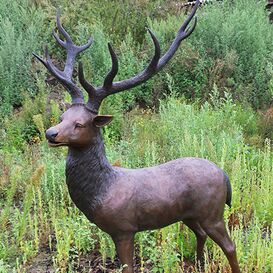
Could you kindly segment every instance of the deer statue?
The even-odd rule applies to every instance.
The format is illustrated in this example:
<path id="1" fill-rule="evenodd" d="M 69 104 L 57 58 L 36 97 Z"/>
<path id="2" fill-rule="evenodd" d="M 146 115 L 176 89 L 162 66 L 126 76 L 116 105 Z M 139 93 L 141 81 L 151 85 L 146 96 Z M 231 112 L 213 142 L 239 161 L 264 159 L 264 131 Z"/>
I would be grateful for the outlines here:
<path id="1" fill-rule="evenodd" d="M 227 232 L 223 218 L 224 207 L 231 204 L 231 186 L 227 175 L 213 163 L 207 160 L 199 158 L 180 158 L 158 166 L 136 169 L 129 169 L 111 166 L 106 157 L 101 131 L 102 127 L 110 123 L 113 117 L 109 115 L 99 115 L 98 112 L 103 99 L 112 94 L 127 90 L 145 82 L 162 69 L 174 55 L 182 41 L 191 35 L 195 28 L 197 21 L 195 17 L 193 25 L 189 27 L 199 5 L 198 0 L 191 13 L 182 25 L 170 47 L 162 57 L 159 43 L 152 31 L 148 30 L 154 44 L 155 49 L 154 56 L 145 70 L 131 78 L 115 82 L 114 79 L 118 72 L 118 59 L 111 45 L 108 45 L 112 62 L 112 66 L 101 87 L 93 87 L 85 78 L 82 65 L 80 62 L 78 74 L 80 84 L 87 91 L 89 98 L 86 104 L 81 90 L 73 79 L 73 72 L 76 56 L 92 44 L 91 37 L 86 45 L 80 46 L 74 45 L 71 38 L 61 24 L 59 10 L 57 14 L 57 25 L 59 33 L 63 35 L 64 41 L 53 31 L 53 35 L 58 43 L 66 50 L 67 54 L 65 66 L 63 72 L 53 64 L 46 47 L 45 52 L 45 60 L 37 55 L 33 54 L 68 91 L 72 99 L 72 106 L 62 114 L 60 123 L 46 131 L 46 137 L 50 147 L 68 146 L 68 153 L 66 163 L 66 181 L 72 200 L 91 222 L 110 235 L 114 242 L 119 259 L 124 266 L 123 273 L 133 273 L 134 235 L 138 232 L 146 230 L 158 229 L 182 220 L 195 234 L 197 239 L 197 259 L 202 265 L 203 255 L 203 250 L 207 235 L 222 248 L 230 264 L 233 273 L 240 273 L 235 247 Z"/>

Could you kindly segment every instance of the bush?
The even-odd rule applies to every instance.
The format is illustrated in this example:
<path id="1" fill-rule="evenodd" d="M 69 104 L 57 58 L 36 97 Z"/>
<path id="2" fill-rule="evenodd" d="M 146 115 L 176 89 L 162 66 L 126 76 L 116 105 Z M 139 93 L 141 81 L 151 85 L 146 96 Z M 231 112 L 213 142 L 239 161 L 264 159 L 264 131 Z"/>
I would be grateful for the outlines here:
<path id="1" fill-rule="evenodd" d="M 200 99 L 204 102 L 210 98 L 210 93 L 215 85 L 223 98 L 225 92 L 230 92 L 235 100 L 239 100 L 245 105 L 250 105 L 256 108 L 262 108 L 271 102 L 272 95 L 273 65 L 272 67 L 271 42 L 273 38 L 273 32 L 268 22 L 267 14 L 264 10 L 264 4 L 260 1 L 250 0 L 246 6 L 243 0 L 237 1 L 226 1 L 206 6 L 198 11 L 199 22 L 197 28 L 191 37 L 183 42 L 179 50 L 166 68 L 151 80 L 130 91 L 109 97 L 103 105 L 103 111 L 111 111 L 116 113 L 122 110 L 128 111 L 137 105 L 144 106 L 158 106 L 158 100 L 173 92 L 184 96 L 189 99 Z M 106 17 L 105 12 L 114 3 L 107 1 L 99 4 L 94 1 L 81 3 L 82 1 L 77 2 L 77 6 L 72 8 L 71 3 L 63 0 L 60 5 L 62 9 L 62 20 L 66 28 L 78 44 L 86 42 L 88 35 L 92 35 L 95 41 L 91 48 L 80 57 L 83 60 L 87 78 L 95 85 L 101 85 L 104 77 L 112 65 L 107 46 L 108 41 L 112 42 L 120 61 L 120 70 L 116 79 L 119 80 L 131 77 L 146 67 L 153 53 L 153 46 L 148 34 L 139 40 L 134 30 L 135 26 L 138 28 L 137 32 L 144 31 L 143 16 L 146 18 L 148 26 L 155 32 L 162 46 L 162 55 L 167 50 L 186 15 L 180 16 L 175 15 L 163 16 L 158 19 L 159 10 L 152 12 L 152 7 L 161 1 L 153 2 L 147 6 L 147 13 L 150 18 L 142 14 L 138 24 L 134 8 L 143 8 L 144 1 L 136 1 L 128 8 L 132 13 L 132 17 L 122 20 L 125 6 L 117 5 L 117 13 L 114 19 L 117 24 L 110 24 L 109 20 L 113 20 L 113 13 Z M 46 39 L 50 39 L 52 55 L 64 60 L 64 53 L 49 35 Z M 44 9 L 49 11 L 52 28 L 55 24 L 55 10 L 49 7 L 50 0 Z M 123 26 L 124 22 L 128 22 L 128 29 Z M 84 3 L 84 8 L 79 7 Z"/>
<path id="2" fill-rule="evenodd" d="M 39 38 L 41 33 L 41 27 L 36 22 L 43 22 L 44 17 L 41 10 L 30 7 L 27 0 L 11 1 L 3 0 L 0 4 L 0 88 L 0 115 L 6 114 L 10 112 L 13 106 L 17 107 L 21 105 L 23 100 L 23 94 L 26 93 L 33 96 L 37 91 L 35 84 L 35 81 L 31 74 L 31 65 L 32 51 L 34 51 L 41 46 L 41 39 Z"/>
<path id="3" fill-rule="evenodd" d="M 198 11 L 198 17 L 199 21 L 196 29 L 192 36 L 184 42 L 176 57 L 172 62 L 167 72 L 172 75 L 178 89 L 189 98 L 200 98 L 204 100 L 208 99 L 210 91 L 215 83 L 223 94 L 226 89 L 230 90 L 234 98 L 242 102 L 249 103 L 257 109 L 269 104 L 272 100 L 272 91 L 270 87 L 270 82 L 273 76 L 272 69 L 272 50 L 273 30 L 268 21 L 267 13 L 264 9 L 264 1 L 249 0 L 247 4 L 242 0 L 236 1 L 226 1 L 212 5 L 208 5 Z M 152 27 L 161 39 L 163 44 L 167 44 L 181 24 L 183 20 L 175 16 L 170 16 L 166 21 L 150 21 Z"/>
<path id="4" fill-rule="evenodd" d="M 39 142 L 44 139 L 44 128 L 49 126 L 49 122 L 50 118 L 48 113 L 45 112 L 46 106 L 46 98 L 44 92 L 40 92 L 33 101 L 29 96 L 24 97 L 23 106 L 21 111 L 12 116 L 5 117 L 3 121 L 3 128 L 0 132 L 0 148 L 6 151 L 23 150 L 26 146 L 26 142 L 31 144 Z"/>
<path id="5" fill-rule="evenodd" d="M 156 18 L 158 17 L 163 18 L 168 14 L 177 12 L 176 1 L 172 0 L 167 3 L 163 0 L 155 0 L 151 1 L 147 0 L 136 0 L 132 1 L 114 0 L 110 1 L 106 0 L 99 1 L 93 0 L 87 1 L 81 0 L 74 2 L 66 0 L 61 0 L 57 2 L 53 0 L 42 1 L 36 0 L 32 0 L 36 5 L 43 8 L 50 19 L 54 18 L 56 8 L 61 8 L 63 19 L 68 27 L 75 30 L 75 26 L 84 24 L 90 27 L 99 23 L 103 26 L 103 30 L 115 43 L 120 44 L 128 33 L 130 33 L 136 43 L 141 44 L 145 38 L 147 21 L 149 17 Z"/>

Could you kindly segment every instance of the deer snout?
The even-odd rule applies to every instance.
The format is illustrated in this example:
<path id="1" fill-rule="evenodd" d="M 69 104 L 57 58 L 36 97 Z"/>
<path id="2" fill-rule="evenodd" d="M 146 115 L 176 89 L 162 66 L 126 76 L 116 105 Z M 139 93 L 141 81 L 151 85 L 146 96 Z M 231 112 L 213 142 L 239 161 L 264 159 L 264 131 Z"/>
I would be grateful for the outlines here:
<path id="1" fill-rule="evenodd" d="M 57 129 L 51 128 L 47 130 L 46 131 L 46 138 L 51 141 L 55 141 L 56 136 L 57 138 L 58 132 L 55 130 Z"/>

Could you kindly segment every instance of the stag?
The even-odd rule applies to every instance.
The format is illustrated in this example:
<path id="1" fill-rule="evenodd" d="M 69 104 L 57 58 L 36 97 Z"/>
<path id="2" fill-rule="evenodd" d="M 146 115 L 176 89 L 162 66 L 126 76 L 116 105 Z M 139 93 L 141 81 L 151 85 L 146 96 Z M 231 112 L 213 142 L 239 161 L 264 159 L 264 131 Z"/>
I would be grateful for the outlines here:
<path id="1" fill-rule="evenodd" d="M 58 43 L 66 50 L 67 54 L 65 66 L 63 72 L 53 64 L 46 47 L 45 54 L 45 60 L 37 55 L 33 54 L 67 90 L 72 97 L 72 106 L 62 114 L 60 123 L 46 131 L 46 137 L 50 147 L 68 146 L 68 153 L 66 163 L 66 181 L 72 200 L 88 219 L 111 236 L 115 244 L 117 253 L 122 265 L 126 265 L 123 269 L 123 273 L 133 273 L 134 237 L 137 232 L 161 228 L 176 222 L 181 221 L 195 233 L 197 240 L 197 259 L 202 265 L 203 257 L 203 250 L 207 235 L 215 241 L 223 250 L 230 264 L 233 273 L 240 273 L 235 247 L 227 232 L 223 218 L 224 207 L 231 204 L 231 188 L 229 180 L 226 174 L 212 162 L 199 158 L 180 158 L 158 166 L 138 169 L 129 169 L 111 166 L 106 157 L 102 135 L 101 128 L 111 122 L 112 115 L 98 115 L 101 102 L 108 96 L 132 88 L 146 81 L 162 69 L 174 55 L 182 41 L 191 35 L 195 28 L 197 22 L 196 17 L 192 26 L 189 25 L 195 14 L 199 4 L 198 1 L 191 13 L 182 25 L 167 52 L 161 58 L 161 51 L 159 43 L 152 31 L 148 30 L 154 44 L 155 50 L 154 55 L 146 69 L 131 78 L 115 82 L 114 79 L 118 72 L 118 60 L 112 46 L 108 44 L 110 54 L 112 61 L 112 66 L 101 87 L 94 87 L 85 78 L 81 62 L 78 71 L 79 82 L 88 94 L 88 100 L 86 104 L 82 92 L 73 79 L 73 73 L 76 56 L 92 44 L 92 37 L 84 46 L 76 46 L 60 22 L 60 13 L 57 11 L 57 26 L 59 33 L 63 35 L 63 40 L 53 31 L 53 35 Z"/>

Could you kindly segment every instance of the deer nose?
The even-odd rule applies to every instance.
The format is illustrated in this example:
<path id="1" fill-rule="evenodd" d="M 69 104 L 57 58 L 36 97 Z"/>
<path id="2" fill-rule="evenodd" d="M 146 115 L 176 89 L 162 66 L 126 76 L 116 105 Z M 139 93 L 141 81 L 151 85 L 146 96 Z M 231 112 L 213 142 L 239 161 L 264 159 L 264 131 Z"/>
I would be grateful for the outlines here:
<path id="1" fill-rule="evenodd" d="M 46 132 L 46 137 L 49 141 L 50 140 L 54 141 L 56 137 L 58 134 L 58 132 L 54 129 L 48 129 Z"/>

